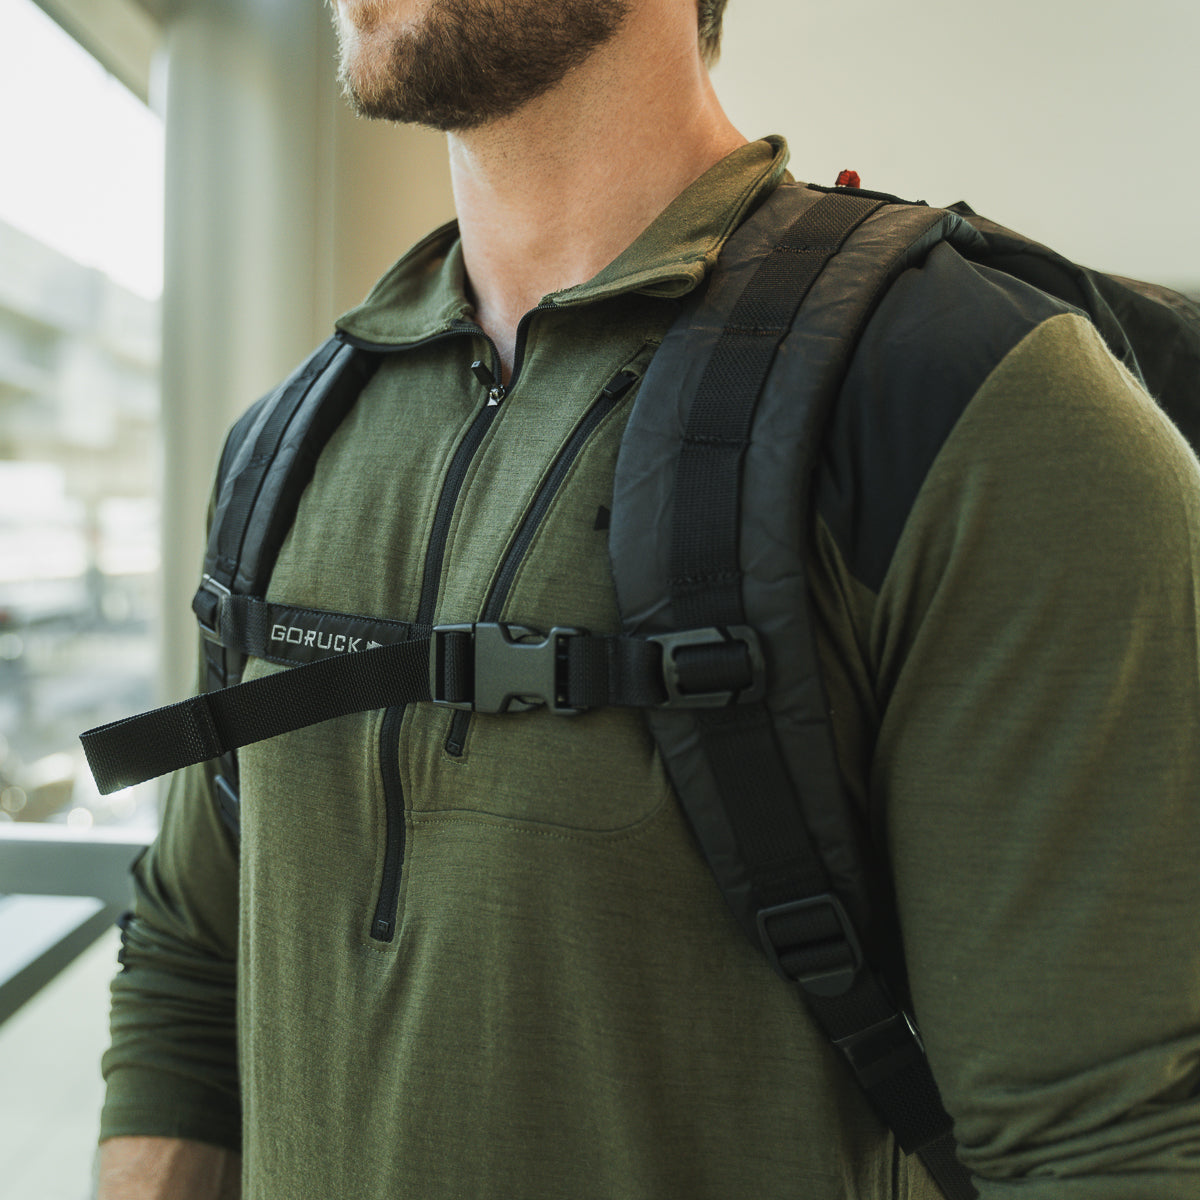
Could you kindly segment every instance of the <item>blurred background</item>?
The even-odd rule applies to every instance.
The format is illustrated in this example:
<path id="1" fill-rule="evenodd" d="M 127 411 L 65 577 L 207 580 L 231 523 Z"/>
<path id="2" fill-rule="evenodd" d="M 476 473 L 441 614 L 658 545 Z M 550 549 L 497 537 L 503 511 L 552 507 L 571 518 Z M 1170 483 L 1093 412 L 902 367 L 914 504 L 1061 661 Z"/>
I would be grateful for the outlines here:
<path id="1" fill-rule="evenodd" d="M 440 136 L 356 121 L 338 99 L 328 16 L 319 0 L 0 0 L 0 1080 L 0 1194 L 7 1200 L 81 1200 L 90 1194 L 106 992 L 129 860 L 153 833 L 158 793 L 154 784 L 99 798 L 77 750 L 80 730 L 185 694 L 192 684 L 195 637 L 189 604 L 199 564 L 210 475 L 227 424 L 311 348 L 411 242 L 452 214 Z M 1199 8 L 1190 0 L 1145 0 L 1137 7 L 1100 0 L 818 5 L 798 0 L 731 0 L 716 85 L 745 134 L 785 133 L 796 177 L 830 185 L 843 167 L 859 171 L 864 186 L 943 204 L 959 200 L 1088 264 L 1200 295 L 1200 236 L 1192 219 L 1200 183 Z"/>

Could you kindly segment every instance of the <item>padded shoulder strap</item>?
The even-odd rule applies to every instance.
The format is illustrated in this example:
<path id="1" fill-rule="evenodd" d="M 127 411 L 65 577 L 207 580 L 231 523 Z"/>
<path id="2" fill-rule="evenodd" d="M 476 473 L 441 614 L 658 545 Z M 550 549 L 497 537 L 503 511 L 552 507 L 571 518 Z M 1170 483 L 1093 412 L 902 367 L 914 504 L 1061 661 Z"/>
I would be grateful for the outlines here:
<path id="1" fill-rule="evenodd" d="M 319 453 L 355 401 L 378 364 L 379 357 L 356 349 L 335 335 L 329 339 L 272 393 L 262 399 L 233 430 L 224 454 L 217 503 L 206 555 L 205 573 L 237 594 L 260 595 L 266 588 L 278 551 L 292 523 L 301 494 L 311 478 Z"/>
<path id="2" fill-rule="evenodd" d="M 750 625 L 760 641 L 766 668 L 766 694 L 754 717 L 770 725 L 784 781 L 818 842 L 835 890 L 859 929 L 869 928 L 871 908 L 856 831 L 841 796 L 808 614 L 807 555 L 813 516 L 810 488 L 824 424 L 860 330 L 893 278 L 946 236 L 973 238 L 955 216 L 921 206 L 901 206 L 787 185 L 780 187 L 730 241 L 707 290 L 674 325 L 651 364 L 631 414 L 616 467 L 610 553 L 625 633 L 660 635 L 706 626 Z M 748 936 L 758 942 L 757 913 L 768 899 L 745 872 L 710 763 L 700 749 L 705 724 L 751 721 L 749 705 L 724 710 L 654 709 L 648 719 L 684 804 L 708 843 L 719 881 Z"/>
<path id="3" fill-rule="evenodd" d="M 336 335 L 329 339 L 277 388 L 255 404 L 231 429 L 222 455 L 217 484 L 217 498 L 208 538 L 203 583 L 192 603 L 202 628 L 211 629 L 221 594 L 261 597 L 265 592 L 278 552 L 293 522 L 301 496 L 311 477 L 321 450 L 354 403 L 379 363 L 379 356 L 356 350 Z M 209 688 L 226 686 L 240 677 L 241 656 L 227 655 L 214 645 L 221 660 L 216 679 L 210 677 Z"/>
<path id="4" fill-rule="evenodd" d="M 319 454 L 378 366 L 379 356 L 358 351 L 336 335 L 328 339 L 279 386 L 255 403 L 232 428 L 224 446 L 218 472 L 216 505 L 210 528 L 202 583 L 192 602 L 202 630 L 213 631 L 221 598 L 229 594 L 257 597 L 264 595 L 278 552 L 294 519 L 301 495 L 311 478 Z M 239 682 L 244 668 L 245 654 L 213 637 L 204 641 L 205 691 L 212 694 Z M 235 751 L 222 752 L 216 786 L 222 816 L 232 832 L 238 832 L 238 771 Z"/>
<path id="5" fill-rule="evenodd" d="M 907 1152 L 920 1151 L 949 1197 L 975 1194 L 948 1141 L 949 1123 L 915 1032 L 868 961 L 881 903 L 873 896 L 867 842 L 841 781 L 815 652 L 807 584 L 814 466 L 826 420 L 859 333 L 892 280 L 942 239 L 976 240 L 957 216 L 925 207 L 886 204 L 878 198 L 782 186 L 730 241 L 708 288 L 669 332 L 641 388 L 623 441 L 616 471 L 610 550 L 625 632 L 673 637 L 681 669 L 688 655 L 760 654 L 766 684 L 711 708 L 650 708 L 648 719 L 680 799 L 722 891 L 745 932 L 784 977 L 798 984 L 819 1024 L 848 1060 L 861 1086 Z"/>

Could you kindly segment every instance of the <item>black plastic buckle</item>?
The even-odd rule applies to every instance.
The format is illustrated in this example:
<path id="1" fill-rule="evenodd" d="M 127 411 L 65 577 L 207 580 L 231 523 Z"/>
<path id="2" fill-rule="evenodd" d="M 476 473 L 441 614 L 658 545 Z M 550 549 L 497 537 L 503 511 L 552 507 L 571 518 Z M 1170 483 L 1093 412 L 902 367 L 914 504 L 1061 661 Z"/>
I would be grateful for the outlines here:
<path id="1" fill-rule="evenodd" d="M 752 627 L 740 625 L 724 627 L 710 627 L 649 636 L 646 640 L 658 643 L 662 648 L 662 675 L 668 698 L 657 707 L 663 708 L 684 707 L 720 707 L 735 703 L 759 702 L 765 694 L 765 661 L 758 635 Z M 739 643 L 747 650 L 752 682 L 739 690 L 729 689 L 704 692 L 686 690 L 682 683 L 680 668 L 677 657 L 680 650 L 699 646 Z"/>
<path id="2" fill-rule="evenodd" d="M 221 607 L 223 600 L 232 596 L 231 590 L 208 574 L 204 574 L 192 605 L 202 635 L 209 641 L 221 643 L 218 625 Z M 210 593 L 214 599 L 210 600 L 203 596 L 204 591 Z M 206 615 L 210 618 L 205 620 Z"/>
<path id="3" fill-rule="evenodd" d="M 567 704 L 567 644 L 571 637 L 585 635 L 586 631 L 571 627 L 553 627 L 547 635 L 523 626 L 499 623 L 435 625 L 430 643 L 430 692 L 434 703 L 464 710 L 487 713 L 521 712 L 544 706 L 557 715 L 573 715 L 584 710 Z M 471 698 L 459 700 L 446 699 L 446 637 L 454 633 L 471 635 Z"/>
<path id="4" fill-rule="evenodd" d="M 869 1090 L 920 1063 L 925 1058 L 925 1051 L 918 1032 L 906 1013 L 901 1011 L 879 1023 L 834 1041 L 846 1058 L 863 1088 Z"/>
<path id="5" fill-rule="evenodd" d="M 235 838 L 240 838 L 240 798 L 238 792 L 227 780 L 223 774 L 217 774 L 214 778 L 214 790 L 218 807 L 218 813 L 226 827 Z"/>
<path id="6" fill-rule="evenodd" d="M 756 919 L 760 940 L 773 968 L 782 978 L 798 984 L 806 990 L 820 996 L 838 996 L 849 990 L 862 966 L 863 958 L 858 937 L 841 901 L 830 892 L 760 910 Z M 772 936 L 771 923 L 818 907 L 827 907 L 836 920 L 840 936 L 823 937 L 806 945 L 787 939 L 781 944 Z M 794 974 L 785 968 L 781 956 L 792 951 L 819 947 L 826 952 L 821 956 L 828 960 L 819 968 Z"/>

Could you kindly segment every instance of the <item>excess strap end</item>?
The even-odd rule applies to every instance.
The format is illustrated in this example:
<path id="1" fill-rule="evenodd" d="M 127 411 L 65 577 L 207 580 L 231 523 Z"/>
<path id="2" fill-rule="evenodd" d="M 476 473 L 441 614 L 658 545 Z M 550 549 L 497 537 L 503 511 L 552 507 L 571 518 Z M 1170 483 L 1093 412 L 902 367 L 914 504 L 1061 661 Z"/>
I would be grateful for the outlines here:
<path id="1" fill-rule="evenodd" d="M 100 795 L 108 795 L 190 765 L 218 757 L 224 750 L 212 719 L 207 695 L 202 694 L 169 706 L 109 723 L 84 732 L 79 738 Z"/>

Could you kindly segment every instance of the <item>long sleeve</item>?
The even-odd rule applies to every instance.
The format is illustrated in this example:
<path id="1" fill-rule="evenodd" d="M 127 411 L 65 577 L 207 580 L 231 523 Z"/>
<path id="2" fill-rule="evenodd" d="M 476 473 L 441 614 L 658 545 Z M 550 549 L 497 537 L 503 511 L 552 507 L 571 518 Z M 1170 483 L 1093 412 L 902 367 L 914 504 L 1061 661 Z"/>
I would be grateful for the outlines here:
<path id="1" fill-rule="evenodd" d="M 171 784 L 159 837 L 134 867 L 135 909 L 123 936 L 122 969 L 112 985 L 111 1044 L 102 1061 L 108 1094 L 101 1120 L 101 1138 L 132 1134 L 190 1138 L 236 1149 L 241 1139 L 236 1027 L 236 979 L 238 884 L 237 849 L 220 819 L 210 791 L 210 765 L 177 773 Z"/>
<path id="2" fill-rule="evenodd" d="M 977 1173 L 982 1200 L 1184 1200 L 1200 1191 L 1200 471 L 1186 445 L 1080 318 L 1065 313 L 1042 323 L 1002 359 L 966 407 L 924 478 L 880 589 L 870 635 L 880 724 L 869 791 L 885 813 L 915 1010 L 967 1164 Z"/>

